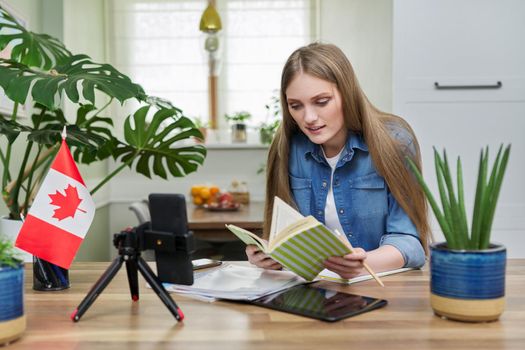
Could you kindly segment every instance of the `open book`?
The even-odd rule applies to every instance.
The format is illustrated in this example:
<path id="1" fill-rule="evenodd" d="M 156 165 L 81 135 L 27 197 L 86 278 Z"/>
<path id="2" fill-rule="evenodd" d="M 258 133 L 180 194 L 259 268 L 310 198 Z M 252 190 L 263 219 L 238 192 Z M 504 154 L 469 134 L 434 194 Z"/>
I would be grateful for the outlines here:
<path id="1" fill-rule="evenodd" d="M 349 245 L 345 243 L 346 237 L 334 233 L 312 216 L 304 217 L 299 213 L 279 198 L 275 196 L 272 217 L 272 224 L 268 243 L 253 233 L 234 225 L 225 226 L 245 243 L 256 245 L 265 253 L 285 267 L 309 281 L 313 280 L 324 268 L 323 261 L 332 256 L 342 256 L 351 252 Z"/>

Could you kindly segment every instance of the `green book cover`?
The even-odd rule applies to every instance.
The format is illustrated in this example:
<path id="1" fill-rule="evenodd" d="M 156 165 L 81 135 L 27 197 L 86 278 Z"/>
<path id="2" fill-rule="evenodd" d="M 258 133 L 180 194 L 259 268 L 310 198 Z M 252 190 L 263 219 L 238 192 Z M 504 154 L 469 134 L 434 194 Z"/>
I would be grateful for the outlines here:
<path id="1" fill-rule="evenodd" d="M 270 240 L 268 243 L 253 233 L 234 225 L 226 225 L 227 228 L 246 244 L 252 244 L 257 246 L 264 252 L 286 268 L 309 281 L 313 280 L 324 268 L 323 261 L 332 256 L 344 256 L 352 251 L 342 240 L 339 236 L 331 231 L 312 216 L 304 217 L 302 217 L 281 229 L 280 225 L 276 222 L 277 231 L 270 235 Z M 280 210 L 280 206 L 285 205 L 289 208 L 284 209 L 288 212 L 291 208 L 276 196 L 273 210 Z M 288 217 L 285 221 L 290 222 Z"/>

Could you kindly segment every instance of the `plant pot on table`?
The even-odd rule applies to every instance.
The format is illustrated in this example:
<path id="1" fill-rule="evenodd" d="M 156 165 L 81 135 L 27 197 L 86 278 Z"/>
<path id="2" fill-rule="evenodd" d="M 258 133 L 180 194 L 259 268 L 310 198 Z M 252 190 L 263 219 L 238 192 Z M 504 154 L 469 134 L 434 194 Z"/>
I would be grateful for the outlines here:
<path id="1" fill-rule="evenodd" d="M 23 333 L 26 328 L 26 319 L 24 313 L 23 301 L 24 279 L 24 267 L 22 263 L 15 267 L 7 266 L 0 266 L 0 346 L 7 344 L 19 338 Z"/>
<path id="2" fill-rule="evenodd" d="M 56 291 L 66 289 L 70 287 L 70 284 L 68 270 L 64 269 L 45 260 L 32 256 L 28 253 L 19 249 L 17 249 L 20 257 L 26 262 L 33 262 L 33 289 L 40 291 Z M 10 219 L 5 216 L 0 218 L 0 233 L 14 243 L 22 226 L 22 221 Z"/>
<path id="3" fill-rule="evenodd" d="M 431 305 L 435 313 L 439 316 L 454 320 L 472 322 L 496 321 L 505 309 L 505 297 L 506 247 L 496 244 L 490 244 L 488 249 L 474 250 L 457 250 L 449 249 L 446 243 L 433 243 L 431 247 L 430 269 L 431 275 Z"/>

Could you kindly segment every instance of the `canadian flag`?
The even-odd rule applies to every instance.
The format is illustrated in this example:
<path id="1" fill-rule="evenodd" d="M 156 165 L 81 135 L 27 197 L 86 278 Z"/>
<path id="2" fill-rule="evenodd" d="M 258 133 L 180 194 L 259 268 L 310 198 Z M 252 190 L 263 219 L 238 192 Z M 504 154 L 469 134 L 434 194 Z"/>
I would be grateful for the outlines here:
<path id="1" fill-rule="evenodd" d="M 43 182 L 20 231 L 16 241 L 15 246 L 54 264 L 64 268 L 69 269 L 79 247 L 92 222 L 95 212 L 95 205 L 72 157 L 64 139 L 58 153 L 52 164 L 50 169 Z"/>

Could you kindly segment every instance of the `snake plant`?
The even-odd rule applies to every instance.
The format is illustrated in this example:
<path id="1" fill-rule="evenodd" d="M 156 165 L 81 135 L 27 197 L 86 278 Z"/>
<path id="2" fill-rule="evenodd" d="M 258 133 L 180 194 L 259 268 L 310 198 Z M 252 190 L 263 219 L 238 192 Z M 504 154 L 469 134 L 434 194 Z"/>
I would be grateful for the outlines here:
<path id="1" fill-rule="evenodd" d="M 422 175 L 412 160 L 408 159 L 409 164 L 424 192 L 435 215 L 447 242 L 448 248 L 453 249 L 476 250 L 488 249 L 490 242 L 491 229 L 497 202 L 510 153 L 510 145 L 506 146 L 504 150 L 502 144 L 491 169 L 489 173 L 489 146 L 481 150 L 473 211 L 470 229 L 467 220 L 465 205 L 461 159 L 457 157 L 456 174 L 456 183 L 455 187 L 445 149 L 442 157 L 434 147 L 434 160 L 441 205 L 440 207 L 424 180 Z"/>

